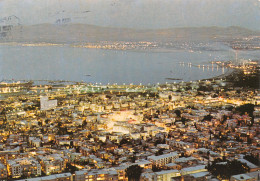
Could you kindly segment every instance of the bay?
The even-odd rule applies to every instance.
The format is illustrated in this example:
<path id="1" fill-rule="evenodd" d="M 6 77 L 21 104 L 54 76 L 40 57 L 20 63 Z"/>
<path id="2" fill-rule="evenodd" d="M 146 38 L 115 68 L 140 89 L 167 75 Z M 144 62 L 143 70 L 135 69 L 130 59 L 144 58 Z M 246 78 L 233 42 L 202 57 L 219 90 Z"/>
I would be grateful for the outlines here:
<path id="1" fill-rule="evenodd" d="M 227 50 L 215 51 L 201 51 L 175 50 L 170 52 L 140 51 L 130 51 L 97 49 L 79 48 L 67 46 L 38 46 L 0 45 L 0 80 L 51 80 L 53 81 L 60 80 L 108 84 L 106 83 L 131 84 L 129 83 L 138 84 L 152 84 L 169 82 L 190 81 L 210 78 L 231 71 L 212 64 L 211 61 L 235 60 L 235 55 L 234 51 Z M 260 51 L 240 51 L 236 53 L 240 59 L 259 59 L 260 55 Z"/>

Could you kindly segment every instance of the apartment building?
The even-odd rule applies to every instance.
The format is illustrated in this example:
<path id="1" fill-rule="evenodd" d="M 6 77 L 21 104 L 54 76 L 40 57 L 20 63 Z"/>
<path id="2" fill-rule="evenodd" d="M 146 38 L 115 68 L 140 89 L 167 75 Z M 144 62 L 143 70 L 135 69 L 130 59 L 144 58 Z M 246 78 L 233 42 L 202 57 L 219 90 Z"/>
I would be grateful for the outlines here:
<path id="1" fill-rule="evenodd" d="M 152 162 L 153 165 L 160 167 L 166 165 L 166 164 L 174 162 L 175 159 L 179 158 L 179 156 L 176 152 L 172 152 L 170 153 L 157 156 L 150 156 L 149 155 L 148 160 Z"/>

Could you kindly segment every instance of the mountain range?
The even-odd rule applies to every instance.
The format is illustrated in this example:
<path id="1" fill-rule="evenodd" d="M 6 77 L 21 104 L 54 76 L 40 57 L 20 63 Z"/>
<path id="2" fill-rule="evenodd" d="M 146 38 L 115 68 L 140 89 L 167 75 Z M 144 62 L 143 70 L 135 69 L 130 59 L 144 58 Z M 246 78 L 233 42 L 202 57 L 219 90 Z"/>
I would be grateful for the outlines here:
<path id="1" fill-rule="evenodd" d="M 7 37 L 3 38 L 0 38 L 0 42 L 31 42 L 35 43 L 39 42 L 56 43 L 80 43 L 89 42 L 112 41 L 152 41 L 163 42 L 186 41 L 209 41 L 213 40 L 218 41 L 224 41 L 233 40 L 239 38 L 251 36 L 260 36 L 260 31 L 255 31 L 244 28 L 234 26 L 228 27 L 188 27 L 182 28 L 160 29 L 152 30 L 154 29 L 147 29 L 145 30 L 141 29 L 119 28 L 102 27 L 93 25 L 81 24 L 68 24 L 64 25 L 44 24 L 38 24 L 40 25 L 22 26 L 17 26 L 13 27 L 11 31 L 9 31 Z"/>

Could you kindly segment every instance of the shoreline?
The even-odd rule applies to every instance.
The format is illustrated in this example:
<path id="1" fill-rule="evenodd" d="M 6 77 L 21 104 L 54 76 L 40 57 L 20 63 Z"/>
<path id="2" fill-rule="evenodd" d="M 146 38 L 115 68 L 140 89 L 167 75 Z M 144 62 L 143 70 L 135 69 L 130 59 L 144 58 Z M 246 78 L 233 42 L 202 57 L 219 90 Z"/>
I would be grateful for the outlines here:
<path id="1" fill-rule="evenodd" d="M 204 81 L 207 80 L 213 80 L 220 79 L 224 79 L 231 75 L 236 73 L 240 71 L 239 70 L 231 68 L 229 68 L 228 71 L 223 74 L 209 78 L 210 79 L 200 79 Z"/>
<path id="2" fill-rule="evenodd" d="M 140 48 L 117 48 L 105 48 L 105 45 L 102 45 L 102 43 L 95 43 L 94 42 L 95 46 L 93 46 L 82 44 L 83 45 L 76 43 L 56 43 L 38 42 L 34 42 L 36 43 L 30 42 L 0 42 L 0 46 L 12 46 L 31 47 L 66 47 L 75 48 L 94 49 L 103 50 L 122 51 L 127 51 L 143 53 L 172 53 L 181 51 L 185 51 L 190 52 L 190 49 L 172 48 L 167 48 L 157 47 L 144 49 Z M 192 51 L 195 52 L 200 52 L 198 51 Z"/>
<path id="3" fill-rule="evenodd" d="M 145 53 L 174 53 L 182 51 L 185 51 L 191 53 L 200 53 L 203 51 L 211 52 L 214 51 L 227 51 L 225 50 L 202 50 L 198 49 L 195 47 L 184 49 L 186 48 L 176 47 L 169 47 L 171 48 L 157 46 L 144 48 L 144 47 L 137 45 L 135 47 L 129 46 L 125 48 L 119 48 L 113 47 L 113 43 L 121 43 L 122 47 L 125 44 L 122 44 L 127 42 L 123 41 L 113 41 L 106 44 L 103 42 L 86 42 L 79 44 L 81 43 L 73 42 L 22 42 L 24 41 L 18 42 L 12 42 L 14 41 L 6 42 L 1 42 L 0 40 L 0 46 L 11 46 L 32 47 L 66 47 L 75 48 L 96 49 L 102 50 L 123 51 L 127 51 Z M 131 42 L 133 43 L 141 43 L 143 42 L 137 41 Z M 148 42 L 151 43 L 160 44 L 160 42 Z M 244 50 L 247 51 L 249 50 Z"/>
<path id="4" fill-rule="evenodd" d="M 151 87 L 158 86 L 158 83 L 154 83 L 142 84 L 144 83 L 136 84 L 131 83 L 127 84 L 120 84 L 116 83 L 104 84 L 99 84 L 88 82 L 79 81 L 61 80 L 31 80 L 33 79 L 27 80 L 17 80 L 13 79 L 15 80 L 1 80 L 0 84 L 1 83 L 6 82 L 4 83 L 11 82 L 8 84 L 13 84 L 13 82 L 17 83 L 18 82 L 24 83 L 28 82 L 32 82 L 32 85 L 36 86 L 39 85 L 45 85 L 49 86 L 56 85 L 56 84 L 65 86 L 68 85 L 82 84 L 85 85 L 91 85 L 96 86 L 94 85 L 101 86 L 144 86 Z M 229 69 L 226 73 L 216 76 L 203 79 L 196 80 L 192 80 L 193 83 L 194 82 L 205 81 L 209 80 L 211 81 L 213 80 L 224 79 L 233 74 L 240 72 L 239 70 L 235 69 Z M 165 80 L 174 81 L 180 81 L 178 82 L 171 82 L 159 83 L 159 85 L 175 84 L 186 83 L 192 82 L 190 81 L 181 81 L 184 79 L 178 78 L 165 78 Z M 42 84 L 37 83 L 36 85 L 35 82 L 46 82 Z"/>

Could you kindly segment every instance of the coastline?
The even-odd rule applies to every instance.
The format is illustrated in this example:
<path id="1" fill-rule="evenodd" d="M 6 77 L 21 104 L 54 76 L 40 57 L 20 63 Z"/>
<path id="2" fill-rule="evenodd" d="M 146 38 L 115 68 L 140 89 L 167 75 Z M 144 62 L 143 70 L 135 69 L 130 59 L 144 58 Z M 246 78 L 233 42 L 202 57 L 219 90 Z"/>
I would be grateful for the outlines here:
<path id="1" fill-rule="evenodd" d="M 77 48 L 96 49 L 104 50 L 123 51 L 128 51 L 135 52 L 148 53 L 146 52 L 153 53 L 172 53 L 182 51 L 193 52 L 197 52 L 195 51 L 191 51 L 190 49 L 170 48 L 164 48 L 157 46 L 158 47 L 140 48 L 138 46 L 134 48 L 133 49 L 130 45 L 128 48 L 118 48 L 112 47 L 114 48 L 109 47 L 108 46 L 98 42 L 94 43 L 90 43 L 90 44 L 94 44 L 93 46 L 91 45 L 85 45 L 89 43 L 88 42 L 80 44 L 76 43 L 57 43 L 39 42 L 0 42 L 0 46 L 12 46 L 31 47 L 53 47 L 51 46 L 60 47 L 68 47 Z M 140 42 L 136 42 L 134 43 L 138 43 Z"/>
<path id="2" fill-rule="evenodd" d="M 53 85 L 57 84 L 62 85 L 69 85 L 82 84 L 91 85 L 95 85 L 94 83 L 88 82 L 78 81 L 60 80 L 35 80 L 29 79 L 31 80 L 2 80 L 2 82 L 12 82 L 16 81 L 17 82 L 21 81 L 25 83 L 26 82 L 32 82 L 33 85 Z M 192 81 L 204 81 L 211 80 L 209 81 L 220 79 L 226 79 L 227 77 L 242 71 L 235 69 L 229 69 L 226 73 L 216 76 L 204 79 L 194 80 Z M 173 84 L 178 84 L 183 82 L 188 83 L 191 81 L 181 81 L 184 79 L 178 78 L 164 78 L 167 80 L 178 80 L 181 82 L 174 82 L 160 83 L 160 85 Z M 142 84 L 142 86 L 149 86 L 151 87 L 156 86 L 155 82 L 154 84 Z M 127 86 L 131 86 L 129 85 L 136 86 L 141 86 L 138 84 L 124 84 Z M 113 83 L 116 85 L 121 86 L 121 84 Z M 101 86 L 104 86 L 108 84 L 106 84 L 101 84 Z M 39 83 L 41 82 L 43 82 L 44 83 Z M 36 83 L 37 81 L 38 83 Z M 111 85 L 113 85 L 112 83 Z"/>
<path id="3" fill-rule="evenodd" d="M 204 81 L 207 80 L 212 80 L 221 79 L 225 79 L 229 76 L 233 74 L 237 74 L 235 73 L 240 72 L 240 70 L 231 68 L 229 68 L 228 71 L 227 71 L 223 74 L 209 78 L 210 79 L 200 79 Z"/>

